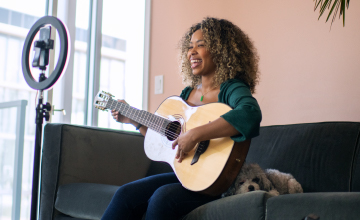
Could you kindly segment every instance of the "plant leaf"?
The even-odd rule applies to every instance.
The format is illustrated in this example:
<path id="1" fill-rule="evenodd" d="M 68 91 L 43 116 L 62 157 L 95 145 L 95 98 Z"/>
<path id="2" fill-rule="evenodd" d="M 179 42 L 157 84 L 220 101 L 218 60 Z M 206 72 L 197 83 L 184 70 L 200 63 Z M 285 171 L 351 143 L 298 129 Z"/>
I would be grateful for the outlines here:
<path id="1" fill-rule="evenodd" d="M 335 7 L 337 2 L 334 2 L 334 3 L 327 17 L 326 22 L 327 22 Z"/>
<path id="2" fill-rule="evenodd" d="M 320 16 L 323 14 L 329 2 L 329 0 L 325 0 L 323 4 L 321 5 L 320 10 Z M 338 0 L 334 0 L 336 1 Z"/>
<path id="3" fill-rule="evenodd" d="M 340 5 L 341 4 L 337 4 L 335 10 L 331 24 L 331 26 L 334 21 L 336 17 L 336 15 L 339 9 Z"/>
<path id="4" fill-rule="evenodd" d="M 339 20 L 342 14 L 343 20 L 343 26 L 345 26 L 345 10 L 349 8 L 349 6 L 350 0 L 312 0 L 315 1 L 314 10 L 315 11 L 318 7 L 319 9 L 319 15 L 318 20 L 323 15 L 327 8 L 328 9 L 330 10 L 328 15 L 326 19 L 326 23 L 328 21 L 331 15 L 333 15 L 333 16 L 331 24 L 333 23 L 340 8 L 339 18 Z"/>
<path id="5" fill-rule="evenodd" d="M 342 0 L 342 11 L 341 11 L 343 15 L 343 26 L 345 26 L 345 13 L 346 7 L 345 9 L 346 1 L 347 0 Z"/>

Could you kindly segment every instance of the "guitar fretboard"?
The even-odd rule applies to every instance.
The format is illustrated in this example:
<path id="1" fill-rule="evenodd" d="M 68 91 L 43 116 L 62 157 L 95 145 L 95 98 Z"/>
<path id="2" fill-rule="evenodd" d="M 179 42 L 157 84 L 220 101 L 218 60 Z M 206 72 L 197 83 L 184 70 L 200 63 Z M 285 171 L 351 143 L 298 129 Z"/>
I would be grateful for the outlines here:
<path id="1" fill-rule="evenodd" d="M 120 113 L 121 114 L 157 132 L 161 134 L 166 136 L 165 132 L 168 126 L 171 122 L 170 120 L 164 118 L 148 112 L 146 111 L 137 109 L 126 104 L 112 99 L 111 99 L 107 102 L 106 107 L 107 109 L 119 111 Z"/>

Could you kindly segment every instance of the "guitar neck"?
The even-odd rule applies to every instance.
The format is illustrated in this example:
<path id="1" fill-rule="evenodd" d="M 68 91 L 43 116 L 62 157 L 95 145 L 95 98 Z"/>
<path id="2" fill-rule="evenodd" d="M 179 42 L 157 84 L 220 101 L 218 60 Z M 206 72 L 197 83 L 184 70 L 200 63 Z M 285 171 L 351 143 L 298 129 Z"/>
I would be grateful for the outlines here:
<path id="1" fill-rule="evenodd" d="M 106 105 L 106 108 L 111 110 L 115 110 L 120 112 L 120 114 L 131 119 L 163 135 L 165 135 L 166 130 L 171 121 L 164 118 L 148 112 L 143 110 L 140 110 L 129 105 L 112 99 L 110 99 Z"/>

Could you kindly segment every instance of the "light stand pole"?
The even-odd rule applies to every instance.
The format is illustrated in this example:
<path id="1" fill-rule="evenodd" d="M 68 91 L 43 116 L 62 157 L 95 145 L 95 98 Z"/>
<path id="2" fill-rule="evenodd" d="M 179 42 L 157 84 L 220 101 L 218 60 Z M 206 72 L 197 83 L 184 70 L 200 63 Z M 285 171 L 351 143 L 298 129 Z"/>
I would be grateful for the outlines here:
<path id="1" fill-rule="evenodd" d="M 43 119 L 49 120 L 49 112 L 52 108 L 50 103 L 43 104 L 43 91 L 52 87 L 60 77 L 62 73 L 66 70 L 67 58 L 70 51 L 68 41 L 69 37 L 67 33 L 65 25 L 60 20 L 55 17 L 50 16 L 46 16 L 39 19 L 31 28 L 25 40 L 22 55 L 22 68 L 25 80 L 30 87 L 40 92 L 39 97 L 38 104 L 36 108 L 36 117 L 35 121 L 36 125 L 33 174 L 32 188 L 31 207 L 30 220 L 37 220 L 39 187 L 39 176 L 41 160 L 41 149 L 42 135 Z M 54 41 L 50 38 L 51 26 L 55 27 L 59 34 L 60 40 L 60 50 L 59 59 L 53 72 L 47 78 L 45 75 L 46 66 L 49 64 L 49 50 L 53 48 Z M 34 67 L 38 67 L 41 71 L 38 82 L 34 79 L 30 70 L 29 59 L 32 42 L 39 30 L 40 30 L 40 36 L 39 40 L 34 42 L 34 47 L 35 53 L 32 65 Z"/>
<path id="2" fill-rule="evenodd" d="M 37 210 L 39 183 L 40 162 L 41 158 L 41 144 L 42 138 L 43 118 L 47 121 L 49 120 L 49 112 L 51 109 L 51 104 L 47 102 L 46 105 L 43 105 L 43 90 L 40 90 L 39 98 L 38 100 L 38 104 L 36 108 L 36 117 L 35 121 L 36 125 L 35 144 L 34 152 L 33 171 L 32 189 L 31 206 L 31 215 L 30 219 L 32 220 L 36 220 L 37 218 Z M 39 82 L 45 80 L 45 76 L 44 72 L 42 72 L 39 78 Z"/>

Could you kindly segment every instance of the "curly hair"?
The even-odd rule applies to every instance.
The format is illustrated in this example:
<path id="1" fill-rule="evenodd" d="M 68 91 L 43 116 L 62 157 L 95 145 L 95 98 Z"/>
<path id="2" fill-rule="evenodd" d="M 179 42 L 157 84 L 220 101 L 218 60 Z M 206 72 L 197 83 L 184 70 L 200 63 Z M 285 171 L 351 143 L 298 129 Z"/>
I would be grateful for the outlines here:
<path id="1" fill-rule="evenodd" d="M 193 88 L 201 84 L 201 76 L 197 76 L 192 73 L 191 65 L 187 56 L 189 44 L 194 31 L 201 30 L 204 38 L 206 48 L 210 53 L 216 66 L 216 73 L 214 79 L 214 85 L 219 85 L 229 79 L 240 79 L 247 83 L 250 87 L 250 92 L 255 93 L 255 86 L 259 83 L 258 57 L 257 52 L 250 38 L 237 26 L 227 20 L 208 17 L 198 23 L 193 25 L 182 38 L 179 43 L 180 51 L 181 73 L 184 84 L 193 87 Z"/>

